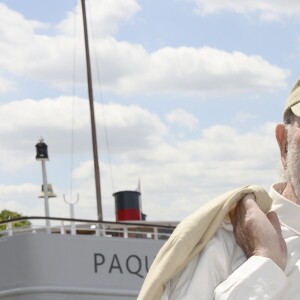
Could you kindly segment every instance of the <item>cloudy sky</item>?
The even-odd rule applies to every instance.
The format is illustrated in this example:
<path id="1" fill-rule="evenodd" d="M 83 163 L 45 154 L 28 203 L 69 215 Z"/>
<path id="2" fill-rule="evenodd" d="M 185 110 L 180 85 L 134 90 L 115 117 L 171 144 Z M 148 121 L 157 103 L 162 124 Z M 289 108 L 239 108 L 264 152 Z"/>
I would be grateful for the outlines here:
<path id="1" fill-rule="evenodd" d="M 114 204 L 113 193 L 122 190 L 135 190 L 140 179 L 142 195 L 143 210 L 149 220 L 180 220 L 210 199 L 230 189 L 249 184 L 258 184 L 266 188 L 279 179 L 278 171 L 279 155 L 274 134 L 275 123 L 281 122 L 284 103 L 291 87 L 300 73 L 300 5 L 297 1 L 239 0 L 87 0 L 95 99 L 104 219 L 114 220 Z M 82 35 L 81 2 L 72 0 L 26 0 L 5 0 L 0 3 L 0 209 L 14 210 L 26 215 L 44 215 L 43 200 L 38 198 L 42 182 L 41 164 L 35 160 L 35 145 L 42 136 L 48 145 L 50 160 L 47 164 L 48 179 L 58 197 L 50 200 L 50 215 L 69 217 L 68 205 L 63 201 L 63 193 L 68 201 L 75 201 L 79 193 L 79 201 L 75 207 L 75 217 L 96 219 L 96 208 L 88 100 Z"/>

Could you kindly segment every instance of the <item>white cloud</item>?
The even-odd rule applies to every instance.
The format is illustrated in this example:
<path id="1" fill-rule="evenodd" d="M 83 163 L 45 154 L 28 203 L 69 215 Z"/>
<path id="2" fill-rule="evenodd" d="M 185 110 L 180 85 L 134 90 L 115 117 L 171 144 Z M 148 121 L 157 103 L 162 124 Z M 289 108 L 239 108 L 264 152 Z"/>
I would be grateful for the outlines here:
<path id="1" fill-rule="evenodd" d="M 125 22 L 129 22 L 133 15 L 137 13 L 140 9 L 139 4 L 134 0 L 112 0 L 108 1 L 102 0 L 92 0 L 86 2 L 86 10 L 88 18 L 88 26 L 93 37 L 93 33 L 98 36 L 108 36 L 116 34 L 121 24 Z M 64 34 L 72 36 L 74 35 L 75 16 L 73 11 L 68 14 L 67 18 L 58 25 L 58 29 Z M 81 3 L 78 2 L 78 4 L 75 10 L 76 12 L 76 24 L 81 27 L 83 21 L 82 20 Z"/>
<path id="2" fill-rule="evenodd" d="M 58 27 L 60 31 L 54 36 L 36 33 L 36 30 L 49 25 L 25 19 L 22 15 L 1 4 L 0 9 L 0 15 L 3 16 L 0 20 L 0 42 L 0 67 L 4 70 L 16 76 L 23 76 L 40 80 L 44 80 L 57 86 L 64 87 L 68 84 L 73 85 L 73 77 L 74 25 L 73 14 L 69 13 L 67 19 L 60 23 Z M 114 39 L 110 36 L 116 33 L 118 26 L 123 22 L 128 22 L 132 15 L 136 13 L 139 9 L 139 5 L 133 0 L 125 0 L 100 1 L 97 0 L 92 3 L 95 8 L 91 9 L 93 16 L 93 26 L 91 26 L 90 48 L 93 49 L 93 41 L 97 44 L 96 39 L 100 40 L 102 46 L 99 52 L 113 51 L 114 53 L 122 51 L 123 47 L 126 52 L 126 43 L 120 43 L 116 50 Z M 77 67 L 77 72 L 81 77 L 77 80 L 85 83 L 86 79 L 84 45 L 83 39 L 82 20 L 80 19 L 76 22 L 80 33 L 77 33 L 77 38 L 76 47 L 77 61 L 81 62 Z M 104 56 L 104 61 L 109 58 L 109 61 L 117 57 L 108 57 Z M 78 7 L 77 12 L 81 19 L 81 14 Z M 108 50 L 106 44 L 111 44 Z"/>
<path id="3" fill-rule="evenodd" d="M 97 63 L 93 61 L 93 66 L 99 66 L 101 71 L 101 86 L 103 90 L 117 93 L 137 93 L 183 95 L 200 96 L 215 95 L 220 96 L 244 93 L 252 93 L 274 91 L 285 87 L 289 72 L 271 63 L 259 56 L 249 55 L 239 52 L 230 52 L 208 47 L 197 48 L 193 47 L 163 48 L 153 52 L 149 52 L 141 45 L 118 41 L 112 36 L 95 36 L 95 49 L 99 58 Z M 6 38 L 0 39 L 0 65 L 5 72 L 17 77 L 23 76 L 40 81 L 44 81 L 57 87 L 65 89 L 73 87 L 73 38 L 68 35 L 47 36 L 35 33 L 36 24 L 22 18 L 17 14 L 11 11 L 11 18 L 19 21 L 8 26 L 6 22 L 0 19 L 0 28 L 8 28 L 8 36 L 12 36 L 16 29 L 22 37 L 18 39 Z M 78 57 L 76 69 L 76 82 L 86 85 L 86 76 L 83 44 L 82 39 L 77 42 L 76 51 Z M 136 11 L 134 1 L 129 2 L 133 4 L 130 13 L 124 10 L 124 15 L 129 18 Z M 121 5 L 122 1 L 116 1 L 115 4 Z M 97 79 L 96 73 L 93 78 Z M 113 17 L 109 14 L 108 18 Z"/>
<path id="4" fill-rule="evenodd" d="M 129 135 L 138 129 L 139 133 L 125 145 L 126 138 L 116 142 L 111 165 L 100 154 L 101 160 L 100 166 L 104 216 L 106 220 L 114 218 L 114 201 L 112 196 L 113 192 L 126 189 L 135 189 L 139 178 L 141 178 L 143 210 L 150 220 L 168 220 L 181 219 L 212 198 L 230 189 L 247 184 L 257 184 L 267 188 L 277 177 L 276 167 L 279 156 L 274 135 L 275 124 L 266 124 L 243 133 L 230 126 L 216 125 L 203 129 L 199 138 L 188 138 L 178 141 L 172 145 L 167 142 L 167 137 L 160 129 L 168 130 L 161 122 L 146 111 L 133 107 L 128 109 L 129 114 L 123 120 L 121 116 L 110 117 L 108 123 L 110 128 L 125 127 L 121 133 Z M 40 186 L 31 184 L 8 186 L 1 184 L 0 189 L 0 207 L 18 211 L 28 215 L 44 215 L 43 202 L 36 197 L 40 191 Z M 94 181 L 93 164 L 90 159 L 86 159 L 73 170 L 73 198 L 78 192 L 81 198 L 75 208 L 76 218 L 96 218 L 96 207 Z M 53 185 L 54 190 L 58 197 L 50 200 L 50 208 L 51 216 L 69 216 L 68 207 L 63 201 L 61 193 L 66 193 L 69 201 L 69 196 L 65 186 L 69 179 L 61 178 L 62 166 L 56 162 L 55 146 L 50 143 L 53 160 L 47 166 L 52 169 L 48 179 Z M 15 150 L 20 146 L 20 153 L 13 152 L 14 156 L 9 157 L 8 153 L 11 148 L 6 147 L 6 143 L 1 144 L 1 164 L 9 168 L 9 164 L 13 163 L 15 158 L 27 151 L 32 162 L 32 141 L 27 137 L 25 141 L 20 138 L 28 129 L 25 121 L 25 131 L 18 134 L 20 127 L 16 126 L 10 142 Z M 65 127 L 58 121 L 57 128 L 51 128 L 56 133 L 65 131 Z M 56 138 L 61 143 L 65 137 L 62 133 Z M 24 144 L 31 144 L 30 151 L 25 149 Z M 145 135 L 143 142 L 136 142 L 142 135 Z M 2 174 L 6 174 L 5 168 L 0 167 Z M 0 138 L 4 141 L 2 129 L 0 131 Z M 151 134 L 150 142 L 144 143 L 147 139 Z M 111 107 L 111 114 L 117 107 Z M 45 104 L 41 101 L 41 107 Z M 111 181 L 113 175 L 113 186 Z M 52 112 L 50 101 L 49 106 Z"/>
<path id="5" fill-rule="evenodd" d="M 8 185 L 0 184 L 0 211 L 6 209 L 13 211 L 19 212 L 24 216 L 45 216 L 44 200 L 43 198 L 39 198 L 41 187 L 40 185 L 36 185 L 29 183 L 26 183 L 18 185 Z M 58 190 L 54 190 L 58 197 L 48 199 L 49 202 L 50 214 L 51 217 L 63 217 L 67 218 L 70 217 L 69 210 L 69 205 L 64 202 L 62 192 Z M 31 222 L 36 225 L 37 224 L 43 225 L 46 223 L 42 220 L 32 220 Z M 57 223 L 57 225 L 61 225 L 59 222 L 52 221 L 52 223 Z M 71 202 L 67 195 L 66 200 Z M 77 199 L 73 199 L 74 202 Z"/>
<path id="6" fill-rule="evenodd" d="M 185 47 L 175 48 L 164 48 L 153 53 L 150 57 L 149 70 L 140 76 L 134 76 L 127 81 L 134 81 L 136 86 L 143 87 L 144 90 L 172 93 L 180 93 L 188 95 L 215 95 L 219 96 L 233 94 L 249 92 L 272 91 L 285 87 L 285 82 L 288 72 L 280 68 L 269 63 L 261 57 L 257 56 L 249 56 L 239 52 L 228 52 L 207 47 L 199 48 Z"/>
<path id="7" fill-rule="evenodd" d="M 99 42 L 99 49 L 105 49 L 101 56 L 103 60 L 102 67 L 103 87 L 114 92 L 121 93 L 136 93 L 182 95 L 193 96 L 206 96 L 208 95 L 219 96 L 248 93 L 252 93 L 274 91 L 285 87 L 289 72 L 277 66 L 271 64 L 261 57 L 248 55 L 238 52 L 228 52 L 208 47 L 196 48 L 191 47 L 167 48 L 163 48 L 152 53 L 147 53 L 141 46 L 124 43 L 120 43 L 112 39 L 107 41 L 101 46 Z"/>
<path id="8" fill-rule="evenodd" d="M 192 130 L 196 128 L 198 124 L 198 119 L 192 114 L 185 111 L 181 109 L 176 109 L 166 115 L 167 120 L 172 123 L 177 123 L 189 129 L 190 130 Z"/>
<path id="9" fill-rule="evenodd" d="M 167 132 L 173 133 L 173 128 L 166 125 L 154 114 L 138 106 L 124 106 L 116 104 L 108 104 L 104 106 L 112 160 L 111 166 L 103 153 L 104 144 L 102 127 L 103 122 L 100 104 L 94 103 L 98 122 L 100 147 L 100 166 L 103 198 L 104 214 L 106 219 L 114 219 L 114 211 L 112 193 L 119 190 L 136 188 L 138 178 L 142 178 L 143 208 L 149 219 L 180 219 L 213 197 L 229 189 L 246 184 L 260 184 L 267 188 L 276 178 L 276 163 L 279 157 L 274 136 L 274 124 L 267 124 L 242 133 L 230 126 L 216 125 L 203 129 L 198 138 L 186 137 L 184 140 L 169 142 Z M 29 99 L 0 105 L 0 138 L 1 142 L 0 155 L 0 174 L 4 179 L 7 174 L 17 170 L 26 174 L 26 168 L 28 173 L 24 181 L 33 176 L 32 172 L 34 164 L 36 174 L 38 166 L 34 159 L 34 146 L 42 134 L 49 147 L 51 162 L 47 165 L 50 171 L 48 179 L 59 198 L 51 199 L 50 211 L 52 216 L 68 216 L 68 208 L 62 200 L 62 193 L 67 193 L 66 188 L 70 179 L 65 176 L 64 170 L 67 161 L 63 158 L 70 155 L 72 97 L 62 97 L 55 99 L 45 99 L 38 101 Z M 82 158 L 73 171 L 73 194 L 80 193 L 80 200 L 76 207 L 76 216 L 83 218 L 96 218 L 94 178 L 91 149 L 88 101 L 75 97 L 74 102 L 75 115 L 74 132 L 76 141 L 74 150 Z M 43 204 L 36 199 L 41 187 L 33 184 L 8 186 L 3 184 L 0 188 L 0 205 L 4 208 L 19 211 L 26 214 L 43 214 Z M 186 126 L 196 126 L 196 118 L 179 110 L 170 114 L 169 119 L 178 120 L 178 111 Z M 111 180 L 113 175 L 113 188 Z"/>
<path id="10" fill-rule="evenodd" d="M 234 123 L 238 124 L 242 124 L 247 122 L 247 121 L 255 118 L 255 115 L 250 113 L 244 112 L 237 112 L 235 117 L 233 121 Z"/>
<path id="11" fill-rule="evenodd" d="M 89 179 L 94 175 L 94 171 L 93 170 L 94 166 L 92 161 L 85 161 L 73 172 L 73 177 L 78 180 Z"/>
<path id="12" fill-rule="evenodd" d="M 28 47 L 32 50 L 34 49 L 34 45 L 32 45 L 32 41 L 34 37 L 35 30 L 44 27 L 45 25 L 39 22 L 35 21 L 27 20 L 20 14 L 16 12 L 11 10 L 7 7 L 4 4 L 0 3 L 0 61 L 0 66 L 2 71 L 5 70 L 12 72 L 14 72 L 19 69 L 19 63 L 23 64 L 20 59 L 26 58 Z"/>
<path id="13" fill-rule="evenodd" d="M 14 211 L 20 212 L 24 215 L 30 216 L 42 213 L 43 205 L 42 200 L 37 197 L 40 191 L 40 187 L 36 185 L 29 183 L 25 183 L 18 185 L 8 185 L 0 184 L 0 210 L 7 209 Z"/>
<path id="14" fill-rule="evenodd" d="M 1 149 L 0 163 L 1 169 L 16 169 L 32 162 L 32 153 L 33 145 L 38 142 L 39 137 L 43 136 L 46 142 L 51 148 L 52 155 L 59 155 L 70 153 L 71 149 L 71 133 L 74 129 L 74 151 L 77 153 L 89 153 L 91 150 L 90 121 L 89 106 L 88 100 L 77 98 L 62 96 L 55 99 L 43 99 L 39 101 L 29 99 L 0 104 L 0 129 Z M 99 141 L 104 143 L 104 139 L 103 128 L 104 124 L 102 108 L 104 109 L 105 115 L 105 124 L 109 133 L 110 141 L 110 150 L 115 154 L 125 153 L 133 147 L 144 149 L 159 143 L 162 137 L 166 132 L 166 126 L 161 122 L 157 116 L 138 106 L 130 106 L 128 107 L 116 104 L 108 104 L 103 107 L 98 103 L 94 103 L 97 123 Z M 74 120 L 72 124 L 72 111 L 74 108 Z"/>
<path id="15" fill-rule="evenodd" d="M 242 134 L 232 127 L 219 125 L 206 128 L 198 139 L 192 139 L 181 141 L 172 146 L 163 141 L 158 145 L 144 149 L 138 149 L 124 156 L 122 161 L 113 164 L 113 172 L 115 191 L 135 189 L 139 178 L 141 179 L 143 206 L 143 210 L 151 220 L 169 219 L 180 219 L 192 212 L 207 201 L 228 190 L 248 184 L 258 184 L 268 189 L 270 184 L 277 180 L 277 173 L 276 168 L 279 155 L 274 134 L 274 124 L 266 124 Z M 102 184 L 106 218 L 112 219 L 114 211 L 109 166 L 103 162 L 102 167 Z M 92 162 L 87 162 L 76 170 L 78 176 L 83 173 L 85 182 L 92 182 Z M 92 184 L 81 191 L 84 195 L 90 193 L 93 188 Z M 87 180 L 90 173 L 90 181 Z"/>
<path id="16" fill-rule="evenodd" d="M 204 14 L 216 13 L 222 11 L 229 11 L 241 14 L 245 14 L 258 13 L 262 19 L 270 21 L 278 20 L 287 17 L 298 17 L 300 12 L 300 5 L 298 2 L 291 0 L 286 1 L 284 0 L 279 0 L 275 1 L 269 0 L 250 0 L 242 1 L 234 0 L 226 1 L 218 0 L 214 1 L 206 0 L 187 0 L 192 1 L 196 4 L 196 12 L 200 14 Z"/>
<path id="17" fill-rule="evenodd" d="M 267 124 L 241 133 L 233 127 L 218 125 L 203 129 L 199 138 L 186 137 L 171 144 L 166 133 L 175 133 L 170 123 L 177 122 L 189 128 L 197 128 L 197 119 L 192 115 L 180 110 L 167 114 L 168 124 L 164 123 L 158 116 L 137 105 L 127 106 L 107 103 L 104 108 L 112 158 L 112 166 L 115 190 L 111 186 L 110 164 L 102 153 L 104 147 L 102 106 L 95 102 L 95 107 L 100 148 L 104 217 L 113 219 L 114 212 L 112 192 L 122 189 L 135 188 L 140 177 L 142 184 L 143 209 L 150 219 L 180 219 L 213 197 L 231 188 L 250 183 L 260 184 L 267 188 L 276 177 L 276 163 L 279 156 L 273 132 L 275 124 Z M 246 93 L 271 92 L 285 87 L 288 72 L 259 56 L 253 56 L 238 52 L 228 52 L 208 47 L 167 47 L 150 53 L 141 45 L 118 41 L 114 36 L 122 22 L 129 22 L 139 8 L 135 1 L 110 1 L 105 15 L 99 16 L 100 24 L 97 22 L 95 47 L 100 58 L 102 86 L 103 90 L 123 94 L 128 93 L 206 96 L 220 96 Z M 40 136 L 44 137 L 49 147 L 51 159 L 49 179 L 59 197 L 50 201 L 51 216 L 68 215 L 68 208 L 61 198 L 69 180 L 64 174 L 65 158 L 71 151 L 70 143 L 71 139 L 73 102 L 71 97 L 60 96 L 54 99 L 48 98 L 37 100 L 29 99 L 0 104 L 0 175 L 4 178 L 13 171 L 27 173 L 24 181 L 33 179 L 32 164 L 36 164 L 34 160 L 34 146 Z M 1 72 L 7 73 L 9 79 L 24 77 L 46 82 L 65 89 L 72 85 L 73 43 L 70 32 L 71 15 L 59 25 L 58 35 L 36 34 L 43 24 L 30 21 L 0 4 L 0 62 Z M 80 193 L 80 200 L 75 209 L 76 218 L 96 218 L 95 199 L 88 105 L 87 100 L 76 97 L 74 101 L 75 119 L 74 125 L 75 153 L 81 157 L 73 172 L 74 193 Z M 35 184 L 0 185 L 0 206 L 26 214 L 43 214 L 43 202 L 36 198 L 41 186 Z M 76 69 L 80 77 L 76 81 L 85 82 L 85 69 L 84 64 Z M 78 43 L 77 52 L 84 62 L 82 44 Z M 0 83 L 0 91 L 8 88 L 7 80 Z M 108 26 L 102 31 L 104 22 Z M 97 9 L 96 14 L 104 12 Z"/>
<path id="18" fill-rule="evenodd" d="M 14 83 L 11 81 L 5 78 L 0 77 L 0 94 L 5 93 L 14 89 Z"/>
<path id="19" fill-rule="evenodd" d="M 36 29 L 43 28 L 45 25 L 40 22 L 31 20 L 26 20 L 21 14 L 10 9 L 2 3 L 0 3 L 0 13 L 1 25 L 5 25 L 0 27 L 0 32 L 1 42 L 6 42 L 14 40 L 21 42 L 26 41 L 26 37 L 30 34 L 32 34 Z"/>

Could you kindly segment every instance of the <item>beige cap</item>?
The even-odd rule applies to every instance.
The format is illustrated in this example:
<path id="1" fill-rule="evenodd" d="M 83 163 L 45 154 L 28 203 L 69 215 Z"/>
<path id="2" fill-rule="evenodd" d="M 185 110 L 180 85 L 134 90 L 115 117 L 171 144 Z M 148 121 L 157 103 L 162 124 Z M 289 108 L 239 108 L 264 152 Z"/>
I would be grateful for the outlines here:
<path id="1" fill-rule="evenodd" d="M 286 101 L 284 112 L 284 119 L 286 114 L 290 108 L 296 116 L 300 116 L 300 78 L 298 78 L 298 79 L 294 85 Z"/>

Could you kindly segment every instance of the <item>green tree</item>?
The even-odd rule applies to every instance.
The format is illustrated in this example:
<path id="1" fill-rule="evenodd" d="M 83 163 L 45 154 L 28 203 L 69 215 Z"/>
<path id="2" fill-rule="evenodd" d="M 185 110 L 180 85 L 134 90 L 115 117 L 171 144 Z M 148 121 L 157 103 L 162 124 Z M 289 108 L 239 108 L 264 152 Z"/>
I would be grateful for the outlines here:
<path id="1" fill-rule="evenodd" d="M 7 210 L 2 210 L 0 213 L 0 221 L 4 221 L 17 218 L 23 217 L 20 213 Z M 18 221 L 13 223 L 12 226 L 13 228 L 22 227 L 29 227 L 31 224 L 31 222 L 27 220 L 22 220 L 24 221 Z M 0 230 L 4 230 L 8 227 L 7 226 L 6 224 L 0 224 Z"/>

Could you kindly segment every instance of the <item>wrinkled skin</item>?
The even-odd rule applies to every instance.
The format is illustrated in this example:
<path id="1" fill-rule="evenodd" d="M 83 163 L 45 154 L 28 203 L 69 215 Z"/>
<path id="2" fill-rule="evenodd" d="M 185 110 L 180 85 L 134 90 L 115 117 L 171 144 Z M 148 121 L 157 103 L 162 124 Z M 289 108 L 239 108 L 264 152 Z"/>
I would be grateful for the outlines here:
<path id="1" fill-rule="evenodd" d="M 255 196 L 252 194 L 248 194 L 240 201 L 238 203 L 235 209 L 231 214 L 232 222 L 234 226 L 234 234 L 237 242 L 248 258 L 252 256 L 263 256 L 271 259 L 284 271 L 287 261 L 287 247 L 282 235 L 280 224 L 276 213 L 272 211 L 265 215 L 259 208 L 255 201 Z"/>

